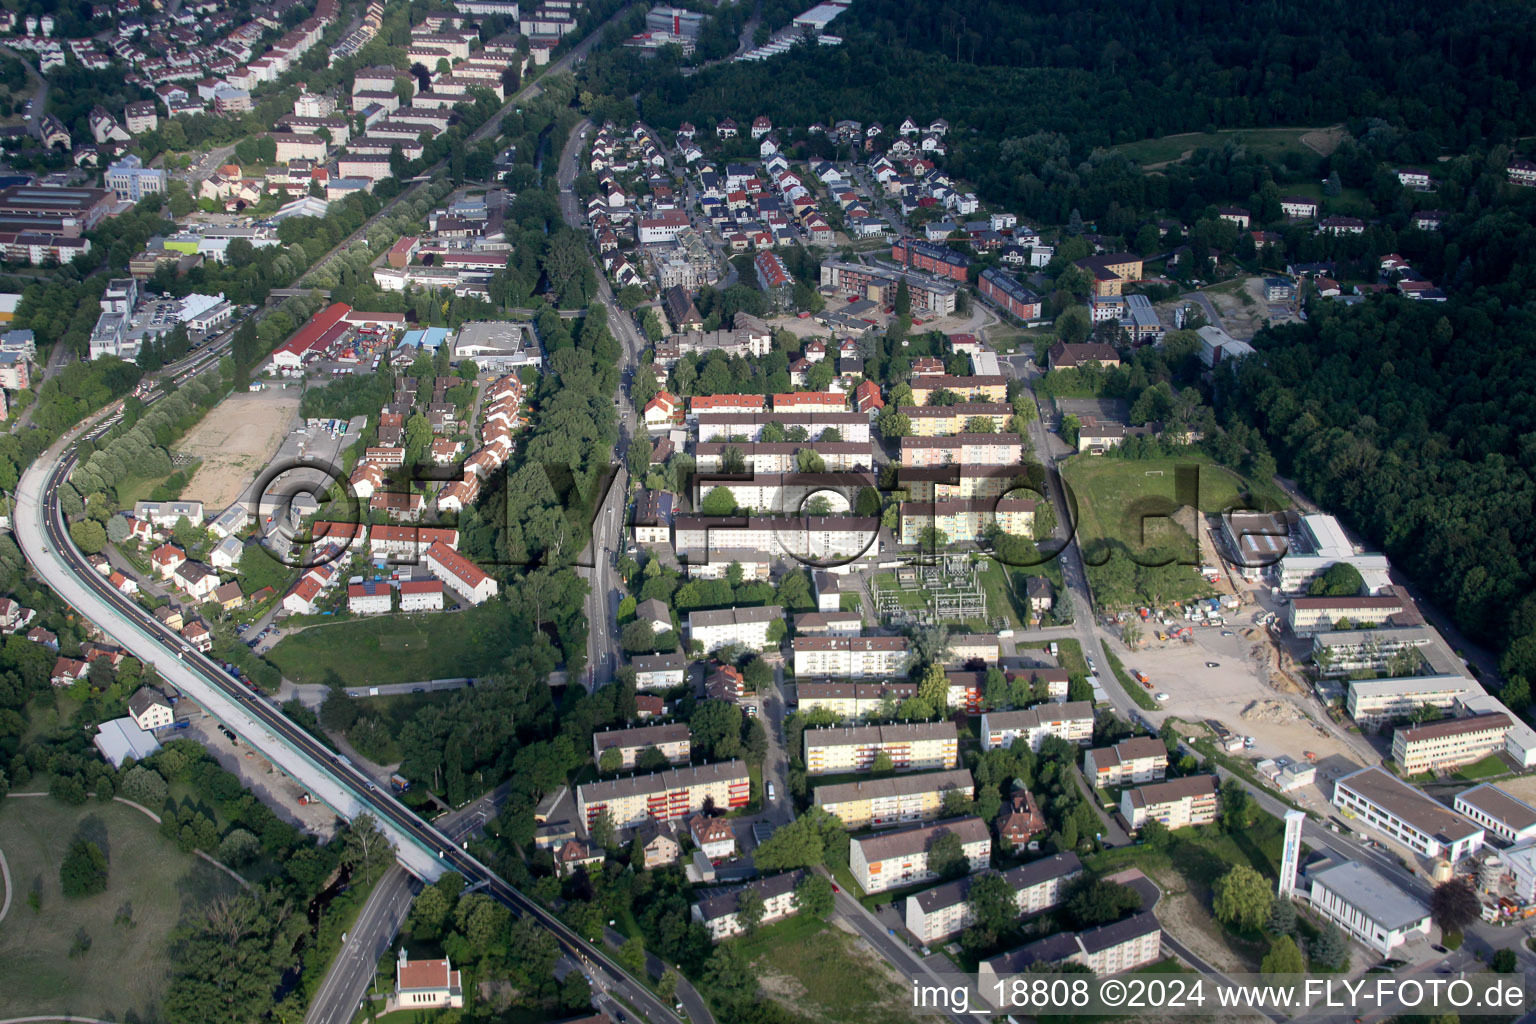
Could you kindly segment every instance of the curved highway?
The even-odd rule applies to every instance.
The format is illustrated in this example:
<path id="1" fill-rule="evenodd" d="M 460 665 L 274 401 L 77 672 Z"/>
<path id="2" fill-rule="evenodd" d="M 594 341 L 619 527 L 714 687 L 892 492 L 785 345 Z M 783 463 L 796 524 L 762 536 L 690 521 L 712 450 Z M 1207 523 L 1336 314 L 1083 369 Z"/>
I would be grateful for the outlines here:
<path id="1" fill-rule="evenodd" d="M 371 813 L 396 843 L 399 859 L 414 873 L 429 879 L 455 870 L 520 915 L 530 916 L 555 936 L 562 950 L 581 962 L 596 984 L 615 992 L 653 1023 L 676 1020 L 672 1011 L 599 950 L 463 850 L 453 840 L 419 818 L 281 713 L 265 696 L 234 679 L 106 582 L 87 562 L 70 537 L 57 492 L 76 462 L 75 445 L 81 436 L 97 436 L 118 420 L 119 412 L 74 430 L 28 467 L 17 489 L 14 533 L 30 565 L 63 599 L 142 661 L 153 666 L 227 725 L 241 732 L 247 742 L 348 817 Z"/>

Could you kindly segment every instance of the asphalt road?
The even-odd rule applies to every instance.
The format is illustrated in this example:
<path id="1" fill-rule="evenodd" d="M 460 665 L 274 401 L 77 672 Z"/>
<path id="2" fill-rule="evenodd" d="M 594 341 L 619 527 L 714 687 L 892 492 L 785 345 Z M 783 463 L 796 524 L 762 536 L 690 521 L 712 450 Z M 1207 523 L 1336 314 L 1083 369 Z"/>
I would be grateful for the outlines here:
<path id="1" fill-rule="evenodd" d="M 616 622 L 617 605 L 621 597 L 615 564 L 618 551 L 624 547 L 624 518 L 628 477 L 623 465 L 631 439 L 640 425 L 626 389 L 645 343 L 631 315 L 620 308 L 601 266 L 588 249 L 598 284 L 598 298 L 610 311 L 609 327 L 621 344 L 620 385 L 615 397 L 619 417 L 620 435 L 614 458 L 621 465 L 598 510 L 591 542 L 580 563 L 589 567 L 580 571 L 590 583 L 586 611 L 589 623 L 587 684 L 592 691 L 610 681 L 621 661 Z M 585 119 L 573 127 L 560 156 L 557 173 L 561 211 L 567 225 L 585 234 L 584 217 L 573 185 L 579 172 L 580 156 L 593 122 Z"/>
<path id="2" fill-rule="evenodd" d="M 251 746 L 348 819 L 370 813 L 394 843 L 401 862 L 416 876 L 427 880 L 453 869 L 519 914 L 530 917 L 553 934 L 563 950 L 576 958 L 652 1022 L 672 1021 L 676 1016 L 644 987 L 628 978 L 616 963 L 462 849 L 454 839 L 426 823 L 288 719 L 265 697 L 233 679 L 105 582 L 85 560 L 68 535 L 57 492 L 75 463 L 74 443 L 81 435 L 98 436 L 118 415 L 116 408 L 89 424 L 78 427 L 32 464 L 17 489 L 15 536 L 34 571 L 68 603 L 126 649 L 239 734 Z"/>

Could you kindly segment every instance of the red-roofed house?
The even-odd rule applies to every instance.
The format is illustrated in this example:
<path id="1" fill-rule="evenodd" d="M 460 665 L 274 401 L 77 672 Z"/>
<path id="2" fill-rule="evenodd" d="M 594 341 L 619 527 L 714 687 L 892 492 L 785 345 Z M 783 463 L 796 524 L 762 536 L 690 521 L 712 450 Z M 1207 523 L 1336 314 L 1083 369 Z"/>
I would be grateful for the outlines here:
<path id="1" fill-rule="evenodd" d="M 400 608 L 401 612 L 438 611 L 444 607 L 444 584 L 439 580 L 407 580 L 400 583 Z"/>
<path id="2" fill-rule="evenodd" d="M 635 699 L 636 703 L 636 717 L 642 721 L 665 713 L 665 702 L 660 696 L 650 695 L 637 695 Z"/>
<path id="3" fill-rule="evenodd" d="M 856 411 L 863 413 L 882 409 L 885 404 L 881 395 L 879 386 L 873 381 L 865 380 L 859 384 L 854 393 L 854 403 Z"/>
<path id="4" fill-rule="evenodd" d="M 689 406 L 690 412 L 696 415 L 703 412 L 716 413 L 756 414 L 764 411 L 765 397 L 761 395 L 723 394 L 722 395 L 704 396 L 692 398 Z"/>
<path id="5" fill-rule="evenodd" d="M 401 948 L 397 962 L 397 984 L 391 1009 L 461 1008 L 463 1004 L 460 972 L 451 968 L 448 958 L 429 960 L 409 960 L 405 950 Z"/>
<path id="6" fill-rule="evenodd" d="M 663 389 L 643 408 L 643 419 L 647 430 L 664 430 L 683 425 L 683 412 L 681 400 Z"/>
<path id="7" fill-rule="evenodd" d="M 168 579 L 187 559 L 186 554 L 179 548 L 170 544 L 163 544 L 151 553 L 151 562 L 157 573 L 163 579 Z"/>
<path id="8" fill-rule="evenodd" d="M 789 412 L 846 411 L 847 397 L 841 392 L 793 392 L 773 395 L 773 409 L 774 413 Z"/>
<path id="9" fill-rule="evenodd" d="M 322 590 L 322 579 L 311 573 L 302 578 L 283 599 L 282 607 L 293 614 L 311 614 L 314 610 L 314 602 Z"/>
<path id="10" fill-rule="evenodd" d="M 422 563 L 465 603 L 478 605 L 496 594 L 498 589 L 497 582 L 456 551 L 440 542 L 432 544 L 423 555 Z"/>
<path id="11" fill-rule="evenodd" d="M 89 666 L 86 662 L 61 656 L 56 661 L 51 674 L 50 680 L 53 686 L 67 686 L 87 676 Z"/>

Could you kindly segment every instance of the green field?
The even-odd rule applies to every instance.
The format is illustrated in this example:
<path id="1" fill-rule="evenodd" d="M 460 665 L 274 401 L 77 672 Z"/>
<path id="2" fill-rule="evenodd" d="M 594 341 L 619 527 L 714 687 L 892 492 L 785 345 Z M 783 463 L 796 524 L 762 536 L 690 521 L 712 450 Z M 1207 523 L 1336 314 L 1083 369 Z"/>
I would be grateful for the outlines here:
<path id="1" fill-rule="evenodd" d="M 1465 766 L 1461 768 L 1453 774 L 1454 778 L 1470 781 L 1480 781 L 1512 773 L 1509 766 L 1498 754 L 1491 754 L 1481 760 Z"/>
<path id="2" fill-rule="evenodd" d="M 308 627 L 301 633 L 284 637 L 265 657 L 294 683 L 327 683 L 333 673 L 349 685 L 384 684 L 466 676 L 472 678 L 492 673 L 515 648 L 526 642 L 526 636 L 513 632 L 506 606 L 497 601 L 457 612 L 418 615 L 370 617 Z"/>
<path id="3" fill-rule="evenodd" d="M 1250 500 L 1279 507 L 1279 493 L 1269 484 L 1257 489 L 1247 481 L 1203 455 L 1193 454 L 1173 458 L 1138 460 L 1081 455 L 1069 459 L 1061 465 L 1062 476 L 1075 494 L 1078 543 L 1086 545 L 1101 539 L 1118 542 L 1133 551 L 1176 545 L 1192 556 L 1195 550 L 1193 538 L 1170 517 L 1183 499 L 1176 491 L 1176 467 L 1193 466 L 1198 470 L 1198 489 L 1194 497 L 1200 513 L 1214 514 L 1245 504 L 1245 491 L 1256 490 Z"/>
<path id="4" fill-rule="evenodd" d="M 117 803 L 66 806 L 48 797 L 0 800 L 0 842 L 16 892 L 0 931 L 0 998 L 8 1016 L 66 1013 L 97 1018 L 156 1020 L 173 965 L 170 949 L 172 931 L 189 912 L 236 888 L 232 879 L 161 838 L 155 824 L 142 813 Z M 109 858 L 109 883 L 105 894 L 66 901 L 60 891 L 58 864 L 77 834 L 98 841 Z M 89 936 L 89 950 L 71 959 L 70 950 L 81 936 Z M 132 926 L 114 921 L 130 907 Z M 29 902 L 33 891 L 39 891 L 37 911 Z"/>
<path id="5" fill-rule="evenodd" d="M 1341 132 L 1312 128 L 1267 128 L 1263 129 L 1232 129 L 1206 133 L 1187 133 L 1123 144 L 1111 147 L 1143 165 L 1161 164 L 1183 159 L 1185 153 L 1204 148 L 1222 148 L 1230 141 L 1238 142 L 1257 155 L 1277 160 L 1291 153 L 1301 153 L 1316 157 L 1322 154 L 1302 139 L 1313 133 L 1319 133 L 1309 140 L 1326 154 L 1336 146 Z"/>
<path id="6" fill-rule="evenodd" d="M 862 1024 L 869 1021 L 913 1021 L 910 990 L 887 975 L 876 955 L 854 938 L 812 917 L 793 917 L 759 929 L 757 934 L 738 940 L 764 991 L 800 1018 L 827 1024 Z"/>

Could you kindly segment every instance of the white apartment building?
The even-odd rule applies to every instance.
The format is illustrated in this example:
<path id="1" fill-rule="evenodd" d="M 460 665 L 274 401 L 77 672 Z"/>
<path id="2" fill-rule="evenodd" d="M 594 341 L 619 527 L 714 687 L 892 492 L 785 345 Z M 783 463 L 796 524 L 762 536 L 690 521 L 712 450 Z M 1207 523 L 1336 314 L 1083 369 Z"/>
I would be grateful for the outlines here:
<path id="1" fill-rule="evenodd" d="M 607 749 L 618 749 L 622 758 L 622 768 L 626 770 L 633 768 L 640 753 L 654 746 L 674 764 L 686 764 L 691 756 L 691 729 L 683 722 L 596 732 L 593 737 L 593 757 L 597 761 Z"/>
<path id="2" fill-rule="evenodd" d="M 157 691 L 144 687 L 135 692 L 128 702 L 128 707 L 131 717 L 141 730 L 150 732 L 173 725 L 175 718 L 174 711 L 169 701 Z"/>
<path id="3" fill-rule="evenodd" d="M 616 828 L 634 827 L 649 820 L 668 821 L 686 817 L 701 811 L 706 800 L 712 800 L 715 807 L 721 811 L 744 807 L 750 801 L 750 780 L 745 762 L 733 760 L 585 784 L 577 787 L 576 810 L 589 828 L 602 810 L 608 810 Z"/>
<path id="4" fill-rule="evenodd" d="M 1476 853 L 1483 845 L 1485 834 L 1482 828 L 1380 768 L 1374 766 L 1361 769 L 1336 780 L 1332 803 L 1344 811 L 1346 817 L 1356 817 L 1428 859 L 1445 858 L 1453 864 Z"/>
<path id="5" fill-rule="evenodd" d="M 1118 974 L 1157 961 L 1162 956 L 1161 927 L 1153 913 L 1147 911 L 1079 933 L 1061 932 L 1036 941 L 1011 952 L 983 961 L 978 970 L 978 990 L 989 1003 L 1003 1009 L 995 1000 L 999 991 L 998 981 L 1020 973 L 1035 964 L 1079 963 L 1100 976 Z"/>
<path id="6" fill-rule="evenodd" d="M 688 660 L 683 654 L 674 652 L 666 654 L 644 655 L 635 656 L 631 662 L 636 678 L 636 686 L 637 690 L 663 689 L 682 685 Z"/>
<path id="7" fill-rule="evenodd" d="M 843 683 L 801 682 L 795 684 L 797 707 L 803 711 L 822 709 L 831 711 L 842 718 L 862 719 L 916 695 L 917 685 L 912 683 Z"/>
<path id="8" fill-rule="evenodd" d="M 805 729 L 803 735 L 806 770 L 809 775 L 871 770 L 876 757 L 882 752 L 889 755 L 896 770 L 951 769 L 958 765 L 958 730 L 952 721 L 927 723 L 914 723 Z"/>
<path id="9" fill-rule="evenodd" d="M 764 428 L 770 423 L 776 423 L 787 429 L 797 426 L 804 427 L 811 441 L 819 441 L 827 429 L 837 429 L 843 443 L 870 444 L 870 417 L 863 413 L 831 412 L 766 412 L 762 413 L 700 413 L 697 419 L 698 443 L 723 442 L 734 436 L 745 437 L 748 443 L 760 442 Z"/>
<path id="10" fill-rule="evenodd" d="M 921 943 L 930 944 L 957 934 L 975 922 L 974 911 L 967 899 L 971 885 L 977 876 L 968 876 L 907 897 L 905 903 L 904 922 L 908 931 Z M 1014 891 L 1020 917 L 1029 916 L 1059 905 L 1064 902 L 1068 888 L 1082 873 L 1082 863 L 1075 853 L 1065 852 L 1028 863 L 1001 874 Z"/>
<path id="11" fill-rule="evenodd" d="M 763 910 L 760 924 L 766 924 L 797 913 L 799 909 L 795 889 L 808 876 L 804 870 L 795 870 L 755 880 L 740 889 L 734 889 L 708 896 L 692 905 L 691 914 L 692 920 L 704 926 L 713 942 L 717 942 L 741 933 L 744 929 L 739 920 L 740 896 L 746 892 L 755 892 L 762 898 Z"/>
<path id="12" fill-rule="evenodd" d="M 1093 730 L 1093 711 L 1091 702 L 1081 701 L 1063 703 L 1048 703 L 1018 711 L 988 712 L 982 715 L 980 735 L 982 748 L 988 750 L 998 747 L 1010 747 L 1017 740 L 1023 737 L 1032 751 L 1038 752 L 1045 736 L 1056 736 L 1073 743 L 1091 742 Z"/>
<path id="13" fill-rule="evenodd" d="M 1477 682 L 1464 675 L 1429 675 L 1386 679 L 1352 680 L 1348 688 L 1347 709 L 1351 717 L 1362 727 L 1378 726 L 1396 719 L 1406 719 L 1416 710 L 1427 704 L 1448 711 L 1454 708 L 1458 700 L 1471 696 L 1483 695 L 1485 691 Z"/>
<path id="14" fill-rule="evenodd" d="M 1477 761 L 1503 748 L 1505 739 L 1513 723 L 1509 715 L 1495 712 L 1432 722 L 1412 727 L 1400 727 L 1394 731 L 1392 750 L 1393 761 L 1405 775 L 1443 770 Z"/>
<path id="15" fill-rule="evenodd" d="M 852 678 L 888 677 L 905 674 L 910 654 L 910 641 L 904 637 L 795 637 L 793 644 L 795 674 L 797 679 L 822 676 Z"/>
<path id="16" fill-rule="evenodd" d="M 439 580 L 407 580 L 401 582 L 399 589 L 400 595 L 400 612 L 412 612 L 439 611 L 444 608 L 444 584 Z"/>
<path id="17" fill-rule="evenodd" d="M 1506 843 L 1522 843 L 1536 837 L 1536 809 L 1489 782 L 1461 791 L 1454 799 L 1453 807 L 1456 812 Z"/>
<path id="18" fill-rule="evenodd" d="M 853 829 L 935 819 L 941 815 L 945 796 L 952 791 L 969 797 L 974 796 L 974 781 L 968 769 L 959 769 L 904 775 L 814 787 L 813 804 L 840 819 L 846 828 Z"/>
<path id="19" fill-rule="evenodd" d="M 431 545 L 422 556 L 422 564 L 443 582 L 462 601 L 471 605 L 478 605 L 494 596 L 498 589 L 497 582 L 456 551 L 440 541 Z"/>
<path id="20" fill-rule="evenodd" d="M 1432 925 L 1429 909 L 1376 871 L 1358 862 L 1331 862 L 1326 866 L 1308 871 L 1309 903 L 1313 910 L 1340 926 L 1350 936 L 1384 956 L 1414 936 L 1428 936 Z"/>
<path id="21" fill-rule="evenodd" d="M 1353 630 L 1386 624 L 1395 616 L 1403 613 L 1410 603 L 1403 598 L 1391 594 L 1379 596 L 1327 597 L 1292 597 L 1287 607 L 1287 623 L 1294 635 L 1300 638 L 1308 638 L 1319 632 L 1331 631 L 1344 622 Z"/>
<path id="22" fill-rule="evenodd" d="M 716 561 L 715 551 L 761 551 L 774 557 L 809 559 L 823 564 L 879 555 L 879 520 L 874 517 L 841 516 L 733 517 L 676 516 L 673 525 L 673 544 L 679 559 L 686 564 Z"/>
<path id="23" fill-rule="evenodd" d="M 784 609 L 780 606 L 761 606 L 695 611 L 688 614 L 688 637 L 701 643 L 706 654 L 728 644 L 742 645 L 750 649 L 762 649 L 769 645 L 768 633 L 772 623 L 785 621 Z"/>
<path id="24" fill-rule="evenodd" d="M 366 581 L 359 584 L 349 584 L 348 589 L 348 610 L 354 615 L 388 614 L 392 609 L 392 588 L 385 581 Z"/>
<path id="25" fill-rule="evenodd" d="M 1147 820 L 1157 820 L 1170 829 L 1211 823 L 1215 820 L 1218 804 L 1217 778 L 1210 775 L 1198 775 L 1126 789 L 1121 795 L 1121 812 L 1133 830 L 1139 830 Z"/>
<path id="26" fill-rule="evenodd" d="M 850 845 L 850 867 L 855 879 L 867 895 L 939 877 L 929 866 L 929 853 L 935 841 L 947 832 L 958 835 L 967 864 L 967 873 L 975 873 L 988 865 L 991 849 L 991 835 L 985 822 L 975 816 L 948 820 L 931 825 L 882 833 L 874 836 L 853 839 Z"/>
<path id="27" fill-rule="evenodd" d="M 1086 777 L 1096 788 L 1103 788 L 1162 781 L 1165 777 L 1168 764 L 1167 749 L 1162 740 L 1156 737 L 1140 736 L 1123 741 L 1111 747 L 1089 749 L 1085 752 L 1083 769 Z"/>

